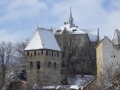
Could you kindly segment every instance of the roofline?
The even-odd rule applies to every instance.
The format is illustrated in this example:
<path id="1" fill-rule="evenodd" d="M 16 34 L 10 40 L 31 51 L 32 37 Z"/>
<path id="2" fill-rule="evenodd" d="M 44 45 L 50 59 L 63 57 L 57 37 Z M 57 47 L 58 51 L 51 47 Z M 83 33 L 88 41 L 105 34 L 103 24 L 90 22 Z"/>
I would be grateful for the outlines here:
<path id="1" fill-rule="evenodd" d="M 35 51 L 43 50 L 47 50 L 56 51 L 63 52 L 61 50 L 57 50 L 47 49 L 43 48 L 45 49 L 37 49 L 25 50 L 23 51 L 32 51 L 37 50 Z"/>
<path id="2" fill-rule="evenodd" d="M 105 37 L 101 40 L 99 42 L 96 46 L 95 48 L 97 48 L 100 43 L 106 38 L 112 43 L 113 46 L 114 44 L 107 36 L 103 36 Z"/>

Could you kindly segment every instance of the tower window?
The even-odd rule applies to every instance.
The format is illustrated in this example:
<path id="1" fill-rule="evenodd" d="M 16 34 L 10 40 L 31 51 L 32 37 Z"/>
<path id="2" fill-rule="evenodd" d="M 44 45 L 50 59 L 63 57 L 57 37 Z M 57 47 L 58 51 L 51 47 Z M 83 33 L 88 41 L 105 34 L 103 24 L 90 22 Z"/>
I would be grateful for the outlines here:
<path id="1" fill-rule="evenodd" d="M 115 59 L 115 54 L 114 57 Z"/>
<path id="2" fill-rule="evenodd" d="M 59 57 L 59 53 L 57 51 L 57 57 Z"/>
<path id="3" fill-rule="evenodd" d="M 38 51 L 38 55 L 39 57 L 39 53 Z"/>
<path id="4" fill-rule="evenodd" d="M 54 64 L 54 68 L 56 69 L 56 61 Z"/>
<path id="5" fill-rule="evenodd" d="M 46 55 L 48 55 L 48 51 L 46 51 Z"/>
<path id="6" fill-rule="evenodd" d="M 28 57 L 29 55 L 29 50 L 27 53 Z"/>
<path id="7" fill-rule="evenodd" d="M 36 51 L 35 50 L 34 55 L 36 55 Z"/>
<path id="8" fill-rule="evenodd" d="M 32 52 L 31 55 L 32 57 Z"/>
<path id="9" fill-rule="evenodd" d="M 53 53 L 52 51 L 52 55 L 53 57 Z"/>
<path id="10" fill-rule="evenodd" d="M 34 68 L 33 67 L 33 62 L 30 62 L 30 69 Z"/>
<path id="11" fill-rule="evenodd" d="M 41 52 L 41 55 L 43 55 L 43 49 Z"/>
<path id="12" fill-rule="evenodd" d="M 36 64 L 38 70 L 39 68 L 40 70 L 40 61 L 37 61 L 37 66 Z"/>
<path id="13" fill-rule="evenodd" d="M 51 62 L 48 62 L 48 67 L 52 66 L 51 65 Z"/>

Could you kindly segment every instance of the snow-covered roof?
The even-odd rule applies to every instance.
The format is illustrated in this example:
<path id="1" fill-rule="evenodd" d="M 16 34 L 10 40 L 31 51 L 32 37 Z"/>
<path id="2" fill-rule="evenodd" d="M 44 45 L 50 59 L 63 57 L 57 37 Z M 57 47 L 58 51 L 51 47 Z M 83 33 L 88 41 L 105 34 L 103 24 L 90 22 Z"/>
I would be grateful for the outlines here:
<path id="1" fill-rule="evenodd" d="M 98 29 L 79 29 L 75 26 L 74 25 L 71 27 L 70 28 L 70 24 L 68 23 L 64 25 L 59 28 L 54 30 L 54 34 L 63 34 L 61 33 L 65 30 L 67 30 L 69 34 L 88 34 L 90 41 L 96 41 L 98 39 L 98 35 L 99 31 Z"/>
<path id="2" fill-rule="evenodd" d="M 61 50 L 53 34 L 52 30 L 41 28 L 38 27 L 35 31 L 28 44 L 26 48 L 25 49 L 25 50 L 29 50 L 44 49 L 49 49 L 54 50 L 61 51 Z"/>
<path id="3" fill-rule="evenodd" d="M 72 85 L 71 84 L 70 89 L 74 89 L 78 90 L 79 89 L 78 85 Z"/>
<path id="4" fill-rule="evenodd" d="M 56 33 L 62 34 L 63 31 L 66 30 L 71 34 L 86 34 L 86 33 L 76 27 L 77 26 L 72 25 L 72 26 L 71 28 L 69 23 L 68 23 L 64 25 L 59 28 L 58 28 L 54 30 L 54 34 L 58 34 Z"/>
<path id="5" fill-rule="evenodd" d="M 116 29 L 111 39 L 111 40 L 115 45 L 119 45 L 120 43 L 120 31 L 117 29 Z"/>
<path id="6" fill-rule="evenodd" d="M 83 31 L 87 33 L 89 37 L 90 41 L 96 41 L 98 39 L 99 29 L 80 29 Z"/>

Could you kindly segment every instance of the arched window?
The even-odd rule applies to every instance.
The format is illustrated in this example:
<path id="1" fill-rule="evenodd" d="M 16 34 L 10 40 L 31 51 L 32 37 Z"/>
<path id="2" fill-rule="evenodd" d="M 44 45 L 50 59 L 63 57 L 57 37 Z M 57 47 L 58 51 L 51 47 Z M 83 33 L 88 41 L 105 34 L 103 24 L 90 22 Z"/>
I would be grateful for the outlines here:
<path id="1" fill-rule="evenodd" d="M 30 62 L 30 69 L 34 68 L 33 67 L 33 62 Z"/>
<path id="2" fill-rule="evenodd" d="M 56 69 L 56 61 L 54 64 L 54 68 Z"/>
<path id="3" fill-rule="evenodd" d="M 51 65 L 51 62 L 48 62 L 48 67 L 52 66 Z"/>
<path id="4" fill-rule="evenodd" d="M 37 66 L 36 64 L 38 70 L 39 68 L 40 70 L 40 61 L 37 61 Z"/>

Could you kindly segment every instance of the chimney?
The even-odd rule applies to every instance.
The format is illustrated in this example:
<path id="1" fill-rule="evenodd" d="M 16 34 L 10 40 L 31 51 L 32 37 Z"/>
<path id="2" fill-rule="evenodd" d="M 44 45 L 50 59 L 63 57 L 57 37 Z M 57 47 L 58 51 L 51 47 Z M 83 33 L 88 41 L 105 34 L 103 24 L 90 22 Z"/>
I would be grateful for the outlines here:
<path id="1" fill-rule="evenodd" d="M 64 22 L 64 25 L 66 25 L 66 22 Z"/>
<path id="2" fill-rule="evenodd" d="M 78 28 L 78 26 L 75 27 Z"/>

